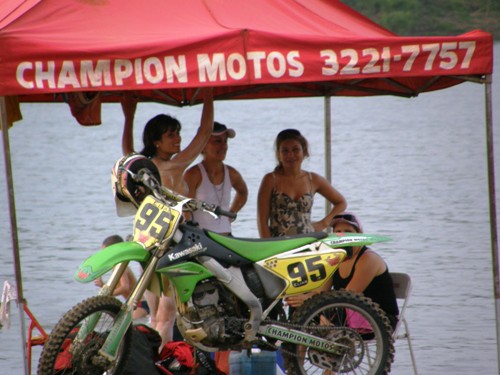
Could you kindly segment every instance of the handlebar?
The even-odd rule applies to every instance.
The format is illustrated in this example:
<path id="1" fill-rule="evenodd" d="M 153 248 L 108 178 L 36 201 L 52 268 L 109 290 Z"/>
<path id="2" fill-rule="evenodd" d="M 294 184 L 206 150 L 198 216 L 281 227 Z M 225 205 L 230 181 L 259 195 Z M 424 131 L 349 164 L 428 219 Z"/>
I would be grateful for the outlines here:
<path id="1" fill-rule="evenodd" d="M 217 216 L 223 216 L 236 220 L 237 214 L 233 212 L 225 210 L 219 206 L 193 198 L 186 197 L 165 186 L 162 186 L 149 169 L 143 168 L 136 174 L 128 170 L 127 173 L 137 182 L 141 183 L 152 191 L 155 196 L 160 199 L 166 199 L 176 203 L 185 202 L 185 206 L 190 211 L 202 210 L 213 214 Z"/>
<path id="2" fill-rule="evenodd" d="M 227 217 L 231 219 L 236 219 L 237 215 L 235 212 L 229 211 L 223 209 L 219 206 L 207 203 L 202 201 L 202 209 L 213 213 L 218 216 L 223 216 Z"/>
<path id="3" fill-rule="evenodd" d="M 229 211 L 223 209 L 219 206 L 217 206 L 215 212 L 216 215 L 219 215 L 228 217 L 230 219 L 236 219 L 237 215 L 235 212 Z"/>

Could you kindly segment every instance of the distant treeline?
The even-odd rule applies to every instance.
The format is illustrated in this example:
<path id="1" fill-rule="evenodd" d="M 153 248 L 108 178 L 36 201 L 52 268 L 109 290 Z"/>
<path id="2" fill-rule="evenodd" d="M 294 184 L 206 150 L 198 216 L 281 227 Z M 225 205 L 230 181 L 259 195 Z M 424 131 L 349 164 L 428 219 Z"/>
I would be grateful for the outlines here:
<path id="1" fill-rule="evenodd" d="M 496 40 L 500 40 L 500 0 L 367 0 L 341 0 L 346 4 L 382 26 L 400 35 L 412 36 L 419 35 L 425 36 L 434 35 L 458 35 L 471 30 L 478 29 L 492 33 Z"/>

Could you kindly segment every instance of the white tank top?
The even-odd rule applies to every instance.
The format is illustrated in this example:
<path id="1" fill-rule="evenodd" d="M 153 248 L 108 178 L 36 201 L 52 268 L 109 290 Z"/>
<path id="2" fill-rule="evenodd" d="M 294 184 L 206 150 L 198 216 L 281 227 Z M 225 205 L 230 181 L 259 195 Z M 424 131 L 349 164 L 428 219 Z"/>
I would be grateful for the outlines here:
<path id="1" fill-rule="evenodd" d="M 226 165 L 224 165 L 224 181 L 219 185 L 212 184 L 202 163 L 196 165 L 199 167 L 202 177 L 201 182 L 196 192 L 196 198 L 219 206 L 223 209 L 228 211 L 231 199 L 231 190 L 232 186 L 230 180 L 229 171 Z M 216 219 L 211 215 L 202 211 L 195 211 L 193 214 L 193 220 L 197 222 L 200 226 L 202 228 L 218 233 L 231 233 L 231 224 L 228 217 L 222 216 Z"/>

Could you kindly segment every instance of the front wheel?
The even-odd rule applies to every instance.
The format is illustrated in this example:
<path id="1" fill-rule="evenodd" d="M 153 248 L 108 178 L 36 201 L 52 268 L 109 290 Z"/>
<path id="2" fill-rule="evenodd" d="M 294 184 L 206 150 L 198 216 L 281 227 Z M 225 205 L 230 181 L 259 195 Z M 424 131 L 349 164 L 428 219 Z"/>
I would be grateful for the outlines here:
<path id="1" fill-rule="evenodd" d="M 117 359 L 111 364 L 97 354 L 104 343 L 119 313 L 122 303 L 112 296 L 96 296 L 87 299 L 76 305 L 63 316 L 52 331 L 42 350 L 38 366 L 38 375 L 56 375 L 76 374 L 80 375 L 95 374 L 118 374 L 123 371 L 130 346 L 131 328 L 128 329 L 117 352 Z M 80 342 L 74 341 L 81 325 L 87 323 L 89 319 L 93 320 L 94 328 Z"/>
<path id="2" fill-rule="evenodd" d="M 287 374 L 291 375 L 316 374 L 320 375 L 347 374 L 380 375 L 389 373 L 394 356 L 394 349 L 391 326 L 388 319 L 379 306 L 363 295 L 342 290 L 325 292 L 306 300 L 302 306 L 295 311 L 291 323 L 297 326 L 303 331 L 328 340 L 333 343 L 338 345 L 338 350 L 334 353 L 295 344 L 283 344 L 282 349 Z"/>

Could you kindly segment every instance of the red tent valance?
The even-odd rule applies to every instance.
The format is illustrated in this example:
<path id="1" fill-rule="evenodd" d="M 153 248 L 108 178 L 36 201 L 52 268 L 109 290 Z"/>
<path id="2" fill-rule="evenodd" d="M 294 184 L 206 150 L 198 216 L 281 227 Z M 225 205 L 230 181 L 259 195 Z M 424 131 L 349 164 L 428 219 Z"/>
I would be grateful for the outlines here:
<path id="1" fill-rule="evenodd" d="M 193 0 L 181 2 L 158 0 L 42 0 L 33 6 L 34 1 L 8 0 L 0 9 L 8 14 L 0 14 L 0 94 L 19 95 L 22 101 L 54 100 L 54 94 L 79 91 L 104 91 L 110 93 L 126 90 L 138 90 L 144 99 L 179 105 L 197 102 L 196 89 L 202 86 L 214 86 L 216 99 L 332 95 L 355 96 L 383 94 L 414 96 L 421 92 L 444 88 L 462 82 L 461 76 L 481 76 L 492 72 L 492 36 L 480 30 L 453 37 L 400 37 L 379 26 L 338 1 L 304 0 Z M 111 94 L 106 100 L 115 100 Z"/>

